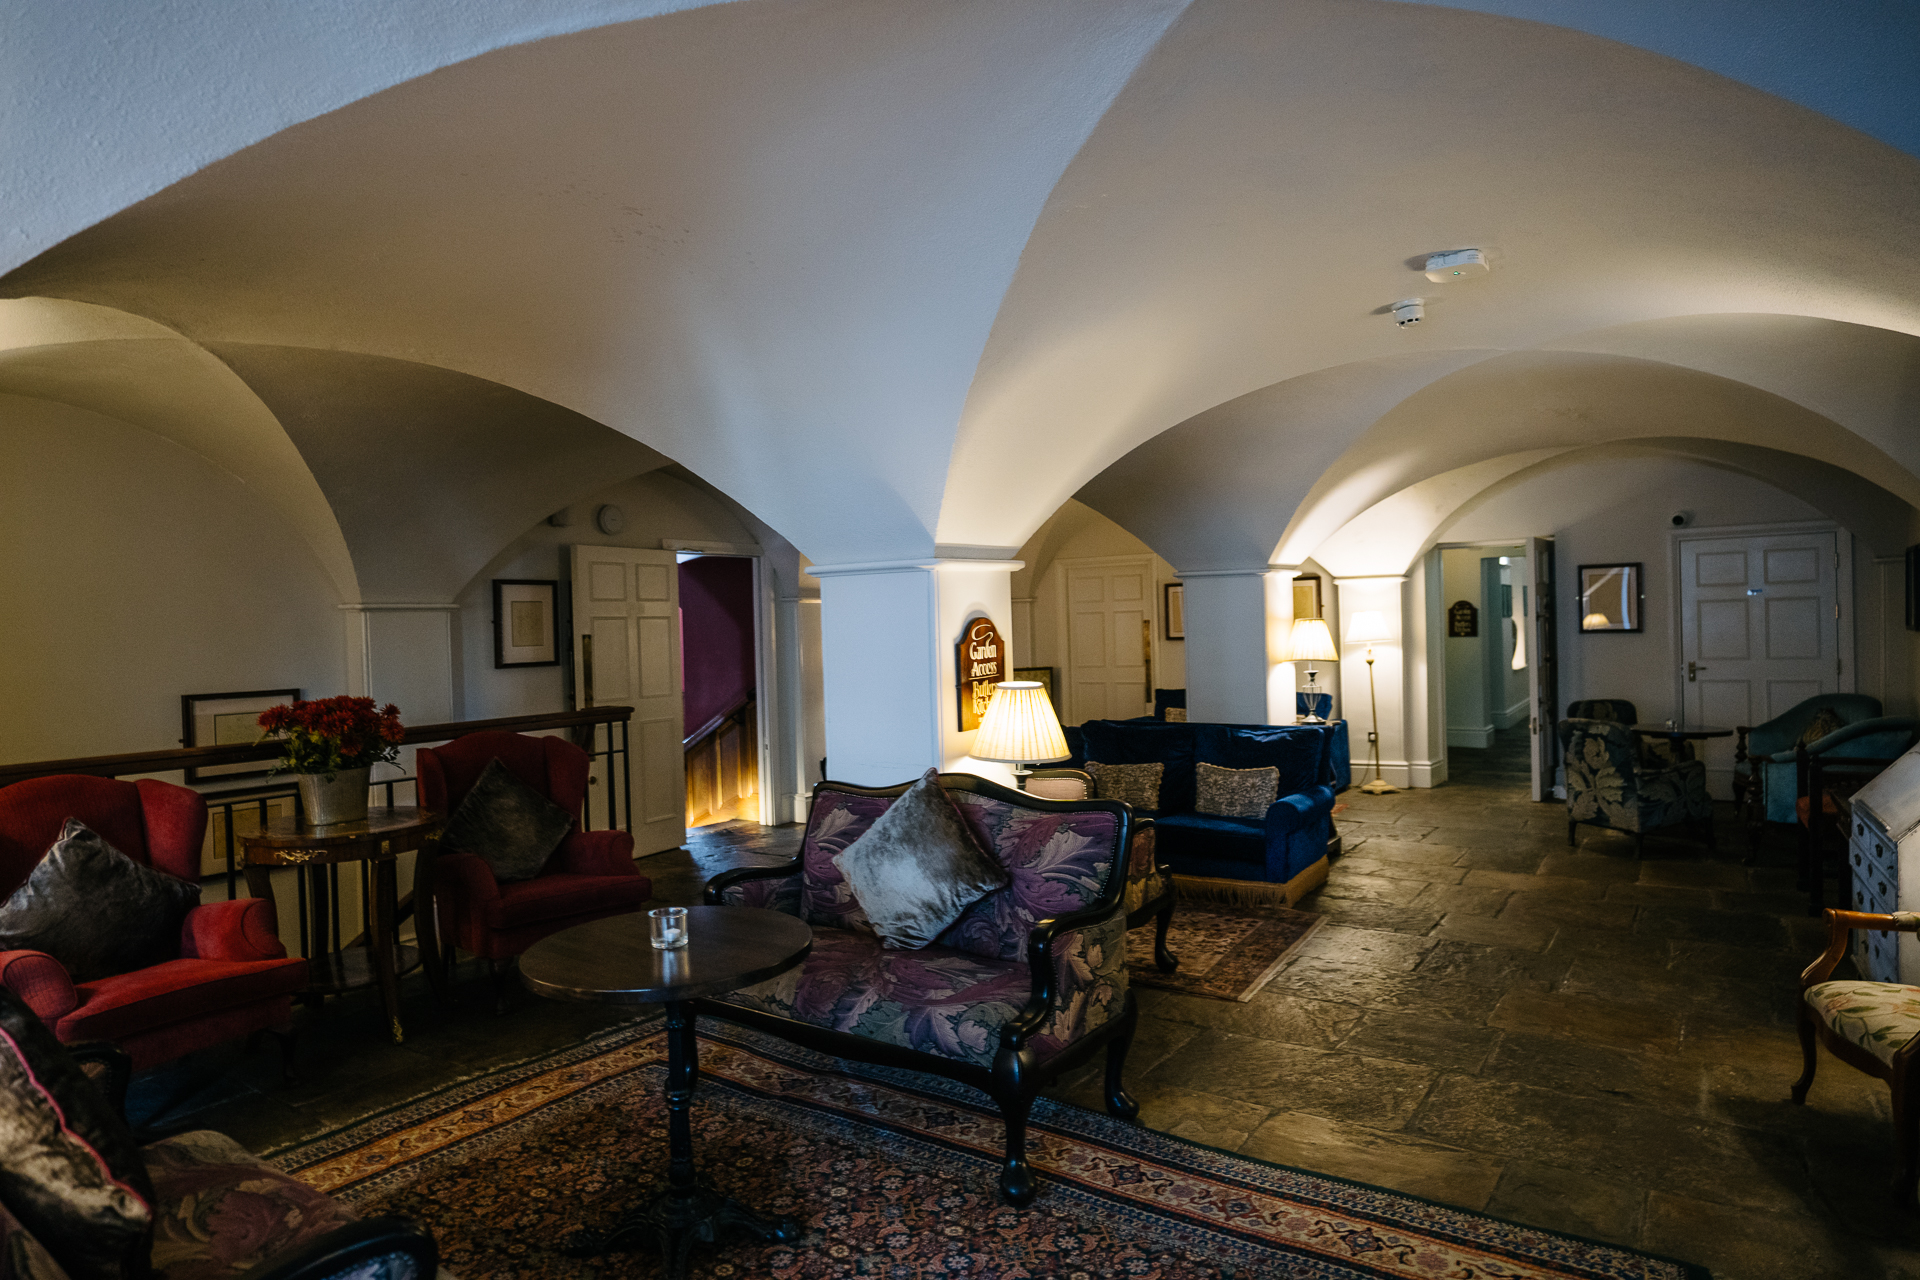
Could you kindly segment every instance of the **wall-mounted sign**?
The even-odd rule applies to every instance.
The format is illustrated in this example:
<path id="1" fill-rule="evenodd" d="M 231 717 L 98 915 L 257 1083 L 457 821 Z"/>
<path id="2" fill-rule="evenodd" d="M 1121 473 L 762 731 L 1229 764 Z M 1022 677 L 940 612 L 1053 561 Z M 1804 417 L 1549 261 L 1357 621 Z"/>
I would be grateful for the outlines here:
<path id="1" fill-rule="evenodd" d="M 958 681 L 959 728 L 963 731 L 976 729 L 997 684 L 1007 679 L 1008 666 L 1006 644 L 990 619 L 982 617 L 970 621 L 956 649 L 956 667 Z"/>
<path id="2" fill-rule="evenodd" d="M 1463 600 L 1454 603 L 1448 610 L 1448 637 L 1453 638 L 1469 638 L 1476 637 L 1478 633 L 1478 611 L 1475 605 L 1469 601 Z"/>

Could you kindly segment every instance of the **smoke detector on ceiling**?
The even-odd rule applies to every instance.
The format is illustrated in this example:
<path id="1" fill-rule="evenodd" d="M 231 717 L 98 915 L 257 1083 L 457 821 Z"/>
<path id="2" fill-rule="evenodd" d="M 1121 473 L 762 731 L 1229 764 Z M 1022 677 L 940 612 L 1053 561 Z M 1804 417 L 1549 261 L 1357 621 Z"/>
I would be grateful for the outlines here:
<path id="1" fill-rule="evenodd" d="M 1416 298 L 1401 301 L 1394 304 L 1391 309 L 1397 325 L 1404 327 L 1419 323 L 1424 317 L 1424 305 L 1423 300 Z"/>
<path id="2" fill-rule="evenodd" d="M 1448 283 L 1482 277 L 1489 273 L 1490 267 L 1486 254 L 1477 248 L 1430 255 L 1425 264 L 1425 273 L 1428 279 L 1436 283 Z"/>

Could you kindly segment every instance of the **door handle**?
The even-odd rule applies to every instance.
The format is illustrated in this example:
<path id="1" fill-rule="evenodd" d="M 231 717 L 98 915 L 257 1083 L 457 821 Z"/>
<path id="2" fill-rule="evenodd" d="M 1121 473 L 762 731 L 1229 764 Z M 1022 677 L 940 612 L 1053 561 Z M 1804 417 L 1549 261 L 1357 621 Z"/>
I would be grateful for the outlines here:
<path id="1" fill-rule="evenodd" d="M 1687 678 L 1689 682 L 1695 682 L 1697 671 L 1704 671 L 1708 669 L 1690 660 L 1687 665 Z"/>

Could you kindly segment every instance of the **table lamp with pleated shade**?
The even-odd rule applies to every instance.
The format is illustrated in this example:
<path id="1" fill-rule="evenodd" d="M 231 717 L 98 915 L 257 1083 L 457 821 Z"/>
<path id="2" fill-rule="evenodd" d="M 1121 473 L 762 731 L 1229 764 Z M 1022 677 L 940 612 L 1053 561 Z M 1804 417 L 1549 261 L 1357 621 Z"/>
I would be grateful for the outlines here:
<path id="1" fill-rule="evenodd" d="M 1309 699 L 1309 706 L 1317 709 L 1320 693 L 1315 662 L 1327 660 L 1337 660 L 1339 656 L 1326 621 L 1320 618 L 1295 619 L 1290 630 L 1286 661 L 1306 661 L 1308 679 L 1305 691 Z M 1325 723 L 1315 710 L 1305 717 L 1306 723 Z"/>
<path id="2" fill-rule="evenodd" d="M 1059 722 L 1042 683 L 1029 681 L 1005 681 L 997 684 L 982 718 L 970 755 L 978 759 L 1014 764 L 1017 784 L 1024 791 L 1031 771 L 1025 765 L 1060 761 L 1072 757 Z"/>

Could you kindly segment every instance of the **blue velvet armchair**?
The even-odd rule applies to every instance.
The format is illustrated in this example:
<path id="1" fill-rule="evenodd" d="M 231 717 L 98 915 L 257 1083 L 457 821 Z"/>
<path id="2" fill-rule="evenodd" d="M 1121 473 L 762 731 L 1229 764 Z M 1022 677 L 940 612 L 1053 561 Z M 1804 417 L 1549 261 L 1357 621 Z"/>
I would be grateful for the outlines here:
<path id="1" fill-rule="evenodd" d="M 1697 825 L 1710 848 L 1715 846 L 1711 801 L 1706 790 L 1705 763 L 1693 759 L 1658 768 L 1643 767 L 1635 736 L 1621 723 L 1591 719 L 1562 720 L 1558 728 L 1564 751 L 1569 845 L 1576 843 L 1577 825 L 1584 823 L 1632 833 L 1641 847 L 1648 831 L 1677 826 Z"/>
<path id="2" fill-rule="evenodd" d="M 1822 710 L 1829 710 L 1842 728 L 1879 718 L 1883 710 L 1878 699 L 1858 694 L 1822 694 L 1806 700 L 1761 725 L 1736 727 L 1734 792 L 1737 807 L 1747 815 L 1750 845 L 1756 853 L 1767 823 L 1791 828 L 1798 823 L 1799 771 L 1795 761 L 1795 748 Z M 1835 746 L 1853 755 L 1868 757 L 1900 753 L 1870 733 L 1867 738 L 1851 738 Z"/>

